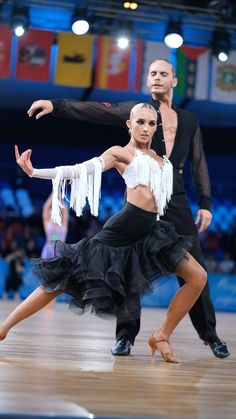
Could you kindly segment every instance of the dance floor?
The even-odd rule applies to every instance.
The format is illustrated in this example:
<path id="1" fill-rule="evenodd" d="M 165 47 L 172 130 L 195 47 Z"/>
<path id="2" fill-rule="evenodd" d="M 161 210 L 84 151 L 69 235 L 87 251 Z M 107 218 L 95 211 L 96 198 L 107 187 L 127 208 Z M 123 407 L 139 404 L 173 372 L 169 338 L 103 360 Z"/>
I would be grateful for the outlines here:
<path id="1" fill-rule="evenodd" d="M 208 419 L 236 418 L 236 313 L 217 313 L 218 334 L 228 342 L 231 353 L 230 357 L 226 359 L 215 358 L 210 349 L 199 340 L 188 318 L 184 319 L 173 335 L 172 342 L 177 354 L 181 359 L 181 364 L 165 363 L 158 355 L 152 360 L 147 342 L 149 337 L 161 320 L 165 310 L 143 308 L 141 329 L 130 357 L 113 357 L 109 351 L 114 342 L 115 320 L 102 320 L 90 314 L 79 317 L 68 310 L 66 304 L 57 302 L 50 305 L 39 313 L 19 324 L 10 332 L 6 340 L 0 343 L 0 418 L 55 418 L 135 418 L 174 418 L 183 419 L 201 418 Z M 0 305 L 0 317 L 1 321 L 18 302 L 1 300 Z"/>

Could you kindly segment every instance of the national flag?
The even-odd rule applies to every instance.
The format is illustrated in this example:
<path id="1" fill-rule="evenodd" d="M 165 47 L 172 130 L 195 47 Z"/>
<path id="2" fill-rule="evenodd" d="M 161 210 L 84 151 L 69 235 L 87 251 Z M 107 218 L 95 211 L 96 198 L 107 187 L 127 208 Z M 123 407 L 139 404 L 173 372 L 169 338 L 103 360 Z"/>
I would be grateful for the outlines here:
<path id="1" fill-rule="evenodd" d="M 127 47 L 126 49 L 120 49 L 117 44 L 117 41 L 111 37 L 107 36 L 98 36 L 97 53 L 96 71 L 95 78 L 95 87 L 102 89 L 122 90 L 125 91 L 129 90 L 129 77 L 131 54 L 131 47 Z"/>
<path id="2" fill-rule="evenodd" d="M 34 29 L 30 29 L 20 38 L 18 40 L 17 56 L 16 71 L 15 75 L 17 79 L 22 79 L 27 80 L 47 82 L 49 79 L 49 73 L 51 52 L 51 48 L 53 40 L 53 33 L 49 31 Z"/>
<path id="3" fill-rule="evenodd" d="M 58 56 L 56 68 L 55 78 L 54 80 L 56 84 L 59 84 L 86 88 L 91 86 L 92 82 L 92 57 L 94 36 L 90 35 L 86 35 L 80 36 L 69 33 L 59 33 L 58 38 Z"/>
<path id="4" fill-rule="evenodd" d="M 9 78 L 10 76 L 10 66 L 11 54 L 11 50 L 12 32 L 9 26 L 5 24 L 0 24 L 0 78 Z"/>
<path id="5" fill-rule="evenodd" d="M 232 104 L 236 104 L 236 50 L 232 50 L 229 56 L 228 61 L 223 63 L 218 61 L 214 56 L 212 59 L 212 75 L 211 79 L 210 100 L 216 102 Z"/>
<path id="6" fill-rule="evenodd" d="M 208 94 L 209 76 L 209 61 L 210 53 L 208 49 L 204 47 L 200 47 L 190 46 L 184 45 L 178 49 L 177 54 L 177 70 L 176 74 L 178 79 L 178 83 L 175 89 L 175 95 L 182 97 L 193 97 L 198 100 L 202 100 L 207 99 Z"/>
<path id="7" fill-rule="evenodd" d="M 142 69 L 143 50 L 144 42 L 140 40 L 139 40 L 135 42 L 135 50 L 134 67 L 131 68 L 132 77 L 131 78 L 131 84 L 133 81 L 133 85 L 131 86 L 131 90 L 136 92 L 140 92 L 142 77 Z"/>

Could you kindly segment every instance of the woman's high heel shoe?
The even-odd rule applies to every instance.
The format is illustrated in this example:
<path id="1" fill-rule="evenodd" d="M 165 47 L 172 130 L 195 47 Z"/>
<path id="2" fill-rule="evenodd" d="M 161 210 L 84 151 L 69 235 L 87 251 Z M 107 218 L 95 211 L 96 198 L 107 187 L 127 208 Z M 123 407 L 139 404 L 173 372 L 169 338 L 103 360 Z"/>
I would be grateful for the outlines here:
<path id="1" fill-rule="evenodd" d="M 154 356 L 156 351 L 159 351 L 161 355 L 165 362 L 176 363 L 180 363 L 180 360 L 177 358 L 175 356 L 171 350 L 169 341 L 166 339 L 161 339 L 159 340 L 155 338 L 156 337 L 152 335 L 149 340 L 149 345 L 151 349 L 152 355 L 153 358 Z M 166 352 L 163 347 L 162 349 L 161 346 L 162 346 L 161 343 L 165 343 L 165 347 L 166 345 L 168 346 L 168 350 Z"/>

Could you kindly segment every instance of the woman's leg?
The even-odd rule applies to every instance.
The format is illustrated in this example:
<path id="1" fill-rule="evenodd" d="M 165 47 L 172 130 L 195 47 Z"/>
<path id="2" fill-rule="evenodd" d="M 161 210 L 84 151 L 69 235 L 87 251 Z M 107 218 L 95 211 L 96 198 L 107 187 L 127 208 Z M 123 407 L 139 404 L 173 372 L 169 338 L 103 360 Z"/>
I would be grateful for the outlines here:
<path id="1" fill-rule="evenodd" d="M 157 350 L 163 353 L 171 353 L 168 342 L 169 338 L 173 331 L 186 314 L 187 314 L 199 296 L 206 283 L 207 275 L 205 271 L 197 261 L 189 254 L 177 265 L 177 267 L 174 273 L 184 279 L 185 283 L 175 294 L 171 301 L 161 326 L 155 331 L 154 336 L 156 344 L 159 342 Z M 154 350 L 154 341 L 152 341 L 152 346 Z M 174 360 L 169 362 L 175 362 Z"/>
<path id="2" fill-rule="evenodd" d="M 0 327 L 0 340 L 3 340 L 6 336 L 9 330 L 18 323 L 22 320 L 32 315 L 47 305 L 51 301 L 63 292 L 61 291 L 48 292 L 39 286 L 35 291 L 28 296 L 23 302 L 16 307 L 3 323 Z"/>

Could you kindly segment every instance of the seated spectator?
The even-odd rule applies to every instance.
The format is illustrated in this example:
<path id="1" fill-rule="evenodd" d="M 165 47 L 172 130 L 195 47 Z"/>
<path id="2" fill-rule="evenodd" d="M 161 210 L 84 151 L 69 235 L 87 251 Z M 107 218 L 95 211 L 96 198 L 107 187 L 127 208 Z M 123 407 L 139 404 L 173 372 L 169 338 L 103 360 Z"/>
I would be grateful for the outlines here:
<path id="1" fill-rule="evenodd" d="M 24 250 L 19 248 L 14 251 L 13 252 L 8 254 L 5 259 L 9 264 L 9 272 L 6 283 L 6 290 L 8 298 L 12 299 L 15 298 L 15 295 L 18 291 L 20 284 L 21 286 L 22 280 L 22 276 L 24 269 L 24 262 L 25 254 Z"/>
<path id="2" fill-rule="evenodd" d="M 220 272 L 225 273 L 233 273 L 235 270 L 235 263 L 233 259 L 231 259 L 230 254 L 227 252 L 224 253 L 224 258 L 219 264 L 219 268 Z"/>
<path id="3" fill-rule="evenodd" d="M 220 269 L 219 268 L 217 261 L 216 261 L 214 253 L 209 252 L 205 260 L 206 267 L 208 272 L 216 272 Z"/>

